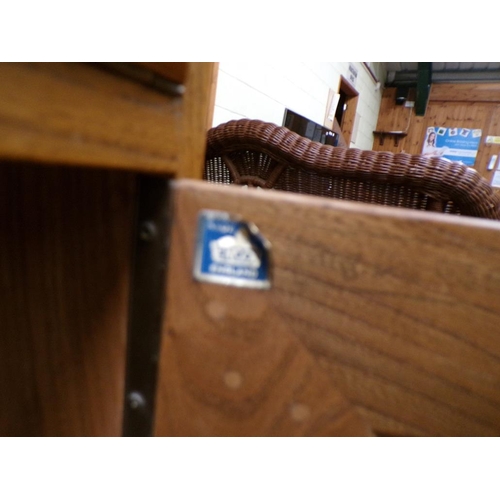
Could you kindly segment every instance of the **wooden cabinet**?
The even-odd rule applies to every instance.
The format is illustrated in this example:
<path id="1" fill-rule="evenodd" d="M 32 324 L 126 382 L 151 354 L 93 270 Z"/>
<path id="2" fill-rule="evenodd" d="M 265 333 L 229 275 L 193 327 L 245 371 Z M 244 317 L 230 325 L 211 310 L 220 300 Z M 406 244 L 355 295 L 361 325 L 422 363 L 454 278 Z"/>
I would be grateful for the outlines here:
<path id="1" fill-rule="evenodd" d="M 184 75 L 184 94 L 169 95 L 163 91 L 152 88 L 144 78 L 133 79 L 133 72 L 123 75 L 105 65 L 73 64 L 37 64 L 1 64 L 0 69 L 0 158 L 87 168 L 93 167 L 148 172 L 167 173 L 190 178 L 200 178 L 204 147 L 203 137 L 206 131 L 212 74 L 212 63 L 179 63 L 172 68 L 169 63 L 158 63 L 155 67 L 157 71 L 163 69 L 165 74 Z M 158 73 L 157 80 L 166 79 Z"/>
<path id="2" fill-rule="evenodd" d="M 128 72 L 102 64 L 0 64 L 0 297 L 0 436 L 115 436 L 121 434 L 126 363 L 126 350 L 134 259 L 138 180 L 143 175 L 201 178 L 213 66 L 209 63 L 146 63 Z M 166 85 L 154 85 L 155 78 Z"/>

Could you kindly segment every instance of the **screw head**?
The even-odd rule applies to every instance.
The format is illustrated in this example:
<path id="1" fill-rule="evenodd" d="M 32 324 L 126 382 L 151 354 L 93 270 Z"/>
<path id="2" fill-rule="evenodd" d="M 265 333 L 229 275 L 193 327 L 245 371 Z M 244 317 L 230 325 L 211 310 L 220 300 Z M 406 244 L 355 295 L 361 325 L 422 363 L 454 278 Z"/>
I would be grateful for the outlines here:
<path id="1" fill-rule="evenodd" d="M 136 410 L 134 409 L 144 408 L 146 404 L 146 401 L 144 397 L 141 393 L 135 391 L 130 393 L 129 393 L 127 397 L 127 401 L 130 408 Z"/>
<path id="2" fill-rule="evenodd" d="M 152 222 L 148 221 L 142 223 L 140 229 L 139 234 L 139 238 L 143 241 L 150 241 L 154 239 L 156 237 L 157 231 L 156 225 Z"/>

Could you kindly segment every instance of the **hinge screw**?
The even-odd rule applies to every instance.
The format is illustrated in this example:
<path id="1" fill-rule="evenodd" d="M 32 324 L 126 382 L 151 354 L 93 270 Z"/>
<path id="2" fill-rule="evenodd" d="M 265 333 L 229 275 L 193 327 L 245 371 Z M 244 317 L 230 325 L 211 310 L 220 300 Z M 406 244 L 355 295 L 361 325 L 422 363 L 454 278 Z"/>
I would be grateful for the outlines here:
<path id="1" fill-rule="evenodd" d="M 132 409 L 137 409 L 142 408 L 144 407 L 146 403 L 145 399 L 141 393 L 137 392 L 130 392 L 127 398 L 129 407 Z"/>
<path id="2" fill-rule="evenodd" d="M 157 232 L 157 229 L 155 224 L 149 221 L 147 221 L 142 223 L 140 228 L 139 237 L 142 241 L 149 241 L 153 240 L 156 236 Z"/>

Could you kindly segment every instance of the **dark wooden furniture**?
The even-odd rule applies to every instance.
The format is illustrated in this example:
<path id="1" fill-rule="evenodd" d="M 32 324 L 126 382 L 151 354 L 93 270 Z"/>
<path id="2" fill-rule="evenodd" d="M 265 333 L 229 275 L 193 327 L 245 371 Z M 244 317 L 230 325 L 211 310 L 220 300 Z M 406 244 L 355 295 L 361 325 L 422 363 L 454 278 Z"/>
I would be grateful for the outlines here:
<path id="1" fill-rule="evenodd" d="M 500 419 L 500 223 L 496 221 L 349 202 L 271 190 L 259 190 L 182 180 L 174 182 L 175 216 L 169 270 L 168 294 L 170 301 L 163 328 L 156 426 L 157 435 L 362 435 L 370 432 L 382 436 L 500 436 Z M 255 290 L 196 282 L 192 277 L 198 215 L 202 209 L 222 210 L 255 224 L 271 245 L 273 279 L 270 290 Z"/>
<path id="2" fill-rule="evenodd" d="M 122 434 L 127 371 L 126 362 L 129 324 L 138 318 L 137 256 L 142 236 L 137 234 L 137 216 L 142 201 L 138 198 L 143 179 L 155 179 L 160 186 L 173 177 L 201 178 L 212 73 L 212 63 L 149 63 L 120 65 L 68 63 L 0 64 L 0 297 L 0 436 L 118 436 Z M 150 317 L 160 313 L 144 309 Z"/>

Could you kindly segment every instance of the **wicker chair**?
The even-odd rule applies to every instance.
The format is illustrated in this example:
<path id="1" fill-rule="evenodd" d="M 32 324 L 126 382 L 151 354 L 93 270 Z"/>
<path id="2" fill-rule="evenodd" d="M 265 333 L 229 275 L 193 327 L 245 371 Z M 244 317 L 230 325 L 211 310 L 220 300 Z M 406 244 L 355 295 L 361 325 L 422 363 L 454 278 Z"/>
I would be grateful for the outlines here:
<path id="1" fill-rule="evenodd" d="M 306 139 L 283 127 L 257 120 L 242 119 L 228 122 L 211 129 L 208 133 L 204 179 L 211 182 L 252 186 L 392 206 L 449 213 L 500 220 L 500 197 L 480 174 L 473 169 L 447 160 L 403 153 L 377 152 L 328 146 Z"/>

